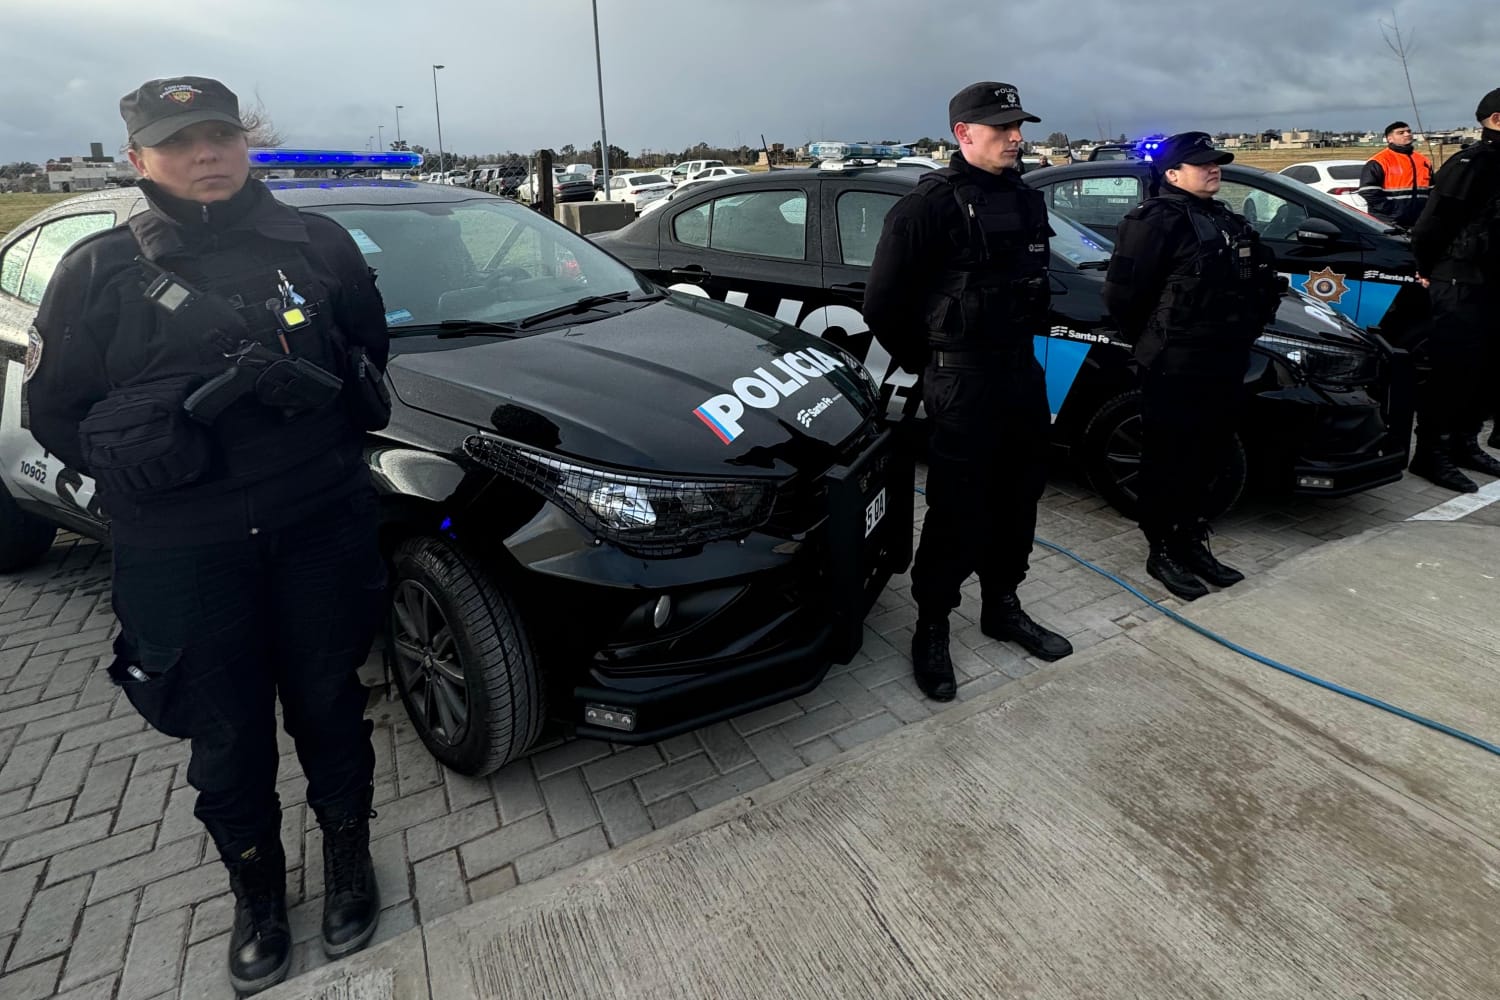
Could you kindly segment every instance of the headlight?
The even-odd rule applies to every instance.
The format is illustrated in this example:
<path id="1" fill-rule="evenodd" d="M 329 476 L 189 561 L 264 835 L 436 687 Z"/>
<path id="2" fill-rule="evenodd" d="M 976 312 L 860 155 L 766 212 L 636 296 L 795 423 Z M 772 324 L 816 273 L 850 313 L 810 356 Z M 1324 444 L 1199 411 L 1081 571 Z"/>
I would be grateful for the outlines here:
<path id="1" fill-rule="evenodd" d="M 1257 346 L 1284 359 L 1302 371 L 1311 381 L 1353 386 L 1368 384 L 1378 376 L 1380 359 L 1375 352 L 1357 347 L 1311 341 L 1273 334 L 1262 334 L 1255 342 Z"/>
<path id="2" fill-rule="evenodd" d="M 776 494 L 771 483 L 752 480 L 694 480 L 645 477 L 565 461 L 551 455 L 485 435 L 472 435 L 464 441 L 464 451 L 472 459 L 559 504 L 591 532 L 628 550 L 661 555 L 704 543 L 743 535 L 769 520 Z"/>

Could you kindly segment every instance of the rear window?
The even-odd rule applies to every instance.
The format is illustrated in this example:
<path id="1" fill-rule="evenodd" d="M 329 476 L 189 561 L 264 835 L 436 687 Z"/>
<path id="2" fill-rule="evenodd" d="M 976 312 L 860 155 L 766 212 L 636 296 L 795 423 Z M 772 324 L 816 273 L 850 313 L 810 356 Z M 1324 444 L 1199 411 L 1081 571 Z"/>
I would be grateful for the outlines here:
<path id="1" fill-rule="evenodd" d="M 1361 175 L 1363 164 L 1351 164 L 1349 165 L 1338 165 L 1328 168 L 1331 179 L 1344 180 L 1357 180 Z"/>
<path id="2" fill-rule="evenodd" d="M 632 186 L 656 185 L 666 183 L 665 179 L 659 175 L 653 174 L 638 174 L 630 176 L 627 180 L 627 183 Z"/>

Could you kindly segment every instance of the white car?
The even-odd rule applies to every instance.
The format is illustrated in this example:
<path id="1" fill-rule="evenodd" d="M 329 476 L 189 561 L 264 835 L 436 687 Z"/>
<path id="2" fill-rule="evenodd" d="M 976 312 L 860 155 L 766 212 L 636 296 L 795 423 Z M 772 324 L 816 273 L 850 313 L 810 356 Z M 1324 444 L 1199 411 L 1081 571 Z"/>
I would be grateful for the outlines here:
<path id="1" fill-rule="evenodd" d="M 719 179 L 746 174 L 750 172 L 747 168 L 730 166 L 713 166 L 696 174 L 690 179 L 695 180 L 706 180 Z"/>
<path id="2" fill-rule="evenodd" d="M 643 212 L 646 205 L 664 198 L 673 191 L 673 185 L 668 179 L 656 173 L 636 172 L 610 175 L 608 200 L 630 203 L 639 212 Z M 605 191 L 597 191 L 594 195 L 594 201 L 606 201 Z"/>
<path id="3" fill-rule="evenodd" d="M 679 184 L 687 180 L 695 178 L 698 174 L 712 167 L 725 166 L 724 161 L 716 159 L 702 159 L 682 162 L 676 165 L 669 176 L 675 184 Z"/>
<path id="4" fill-rule="evenodd" d="M 1365 199 L 1357 194 L 1361 171 L 1367 161 L 1363 160 L 1334 160 L 1310 161 L 1289 165 L 1278 172 L 1290 178 L 1307 184 L 1362 212 L 1369 211 Z"/>
<path id="5" fill-rule="evenodd" d="M 715 183 L 712 179 L 698 180 L 694 179 L 686 181 L 672 189 L 665 197 L 657 198 L 638 207 L 638 215 L 642 216 L 652 213 L 670 202 L 684 197 L 705 185 Z"/>

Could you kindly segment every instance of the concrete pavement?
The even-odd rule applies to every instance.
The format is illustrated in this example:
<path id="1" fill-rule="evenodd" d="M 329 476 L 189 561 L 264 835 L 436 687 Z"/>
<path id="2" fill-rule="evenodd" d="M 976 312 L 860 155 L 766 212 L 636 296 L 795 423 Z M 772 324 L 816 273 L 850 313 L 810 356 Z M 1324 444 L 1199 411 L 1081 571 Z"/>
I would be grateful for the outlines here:
<path id="1" fill-rule="evenodd" d="M 109 609 L 107 549 L 64 537 L 39 568 L 0 579 L 0 997 L 213 998 L 231 996 L 223 968 L 230 909 L 227 884 L 191 814 L 193 791 L 185 785 L 186 746 L 147 730 L 100 670 L 115 625 Z M 375 857 L 386 901 L 378 941 L 535 881 L 934 715 L 960 710 L 922 700 L 911 681 L 907 650 L 913 616 L 906 579 L 896 579 L 870 618 L 863 653 L 804 698 L 650 747 L 631 748 L 551 737 L 530 756 L 479 782 L 442 771 L 425 752 L 397 703 L 372 695 L 377 768 Z M 1431 509 L 1453 495 L 1411 478 L 1341 501 L 1247 498 L 1219 527 L 1215 550 L 1259 579 L 1303 553 Z M 1085 649 L 1144 626 L 1159 617 L 1119 589 L 1057 554 L 1037 549 L 1023 595 L 1030 610 Z M 1042 501 L 1038 531 L 1163 597 L 1143 572 L 1144 546 L 1137 531 L 1086 490 L 1058 476 Z M 322 891 L 320 837 L 304 805 L 301 773 L 291 747 L 283 738 L 281 795 L 286 808 L 282 835 L 290 856 L 296 975 L 326 963 L 315 940 Z M 954 623 L 963 702 L 1047 667 L 979 634 L 977 586 L 971 585 Z M 1499 504 L 1465 514 L 1462 523 L 1500 526 Z"/>
<path id="2" fill-rule="evenodd" d="M 1500 933 L 1500 758 L 1249 661 L 1161 618 L 958 708 L 714 808 L 586 864 L 422 925 L 380 948 L 267 993 L 267 1000 L 347 997 L 794 997 L 1271 998 L 1289 997 L 1490 998 L 1500 994 L 1494 943 Z M 1500 741 L 1495 607 L 1500 606 L 1500 534 L 1484 525 L 1412 524 L 1376 531 L 1298 559 L 1243 589 L 1194 603 L 1192 618 L 1346 684 Z"/>

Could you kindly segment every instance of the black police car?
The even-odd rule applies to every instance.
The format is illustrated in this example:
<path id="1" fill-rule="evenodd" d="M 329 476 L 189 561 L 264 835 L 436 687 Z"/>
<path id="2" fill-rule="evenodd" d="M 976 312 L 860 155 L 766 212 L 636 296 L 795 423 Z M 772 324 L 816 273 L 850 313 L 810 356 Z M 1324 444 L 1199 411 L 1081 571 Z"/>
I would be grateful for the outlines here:
<path id="1" fill-rule="evenodd" d="M 1222 186 L 1216 197 L 1247 219 L 1277 256 L 1278 268 L 1297 290 L 1332 307 L 1359 326 L 1379 333 L 1395 346 L 1413 350 L 1420 348 L 1429 311 L 1428 296 L 1416 278 L 1416 263 L 1406 234 L 1305 184 L 1246 165 L 1231 163 L 1222 168 Z M 1027 172 L 1026 183 L 1044 193 L 1050 210 L 1113 240 L 1121 218 L 1148 196 L 1152 166 L 1144 158 L 1059 165 Z"/>
<path id="2" fill-rule="evenodd" d="M 879 418 L 877 386 L 852 356 L 787 324 L 694 296 L 670 295 L 577 235 L 510 200 L 473 190 L 403 181 L 306 179 L 268 182 L 277 198 L 345 225 L 378 273 L 392 336 L 393 419 L 366 449 L 384 508 L 383 539 L 392 567 L 393 601 L 386 639 L 388 662 L 412 720 L 435 757 L 462 773 L 486 773 L 520 753 L 536 738 L 547 711 L 584 735 L 625 743 L 652 741 L 808 691 L 862 645 L 862 620 L 887 579 L 910 560 L 913 475 Z M 102 539 L 109 529 L 90 480 L 43 451 L 27 430 L 24 375 L 27 329 L 63 250 L 88 233 L 117 224 L 145 206 L 137 191 L 116 191 L 68 199 L 23 224 L 0 244 L 0 347 L 5 354 L 0 433 L 0 569 L 14 570 L 42 556 L 60 525 Z"/>
<path id="3" fill-rule="evenodd" d="M 858 308 L 886 211 L 919 180 L 922 173 L 843 164 L 841 169 L 781 170 L 718 181 L 614 232 L 590 237 L 640 271 L 676 289 L 748 307 L 816 333 L 859 356 L 883 386 L 889 416 L 907 409 L 915 375 L 893 368 L 889 355 L 870 335 Z M 1257 344 L 1245 381 L 1252 398 L 1233 465 L 1219 480 L 1217 506 L 1225 509 L 1238 497 L 1253 461 L 1269 484 L 1312 495 L 1341 496 L 1399 479 L 1407 460 L 1412 412 L 1409 359 L 1378 336 L 1364 332 L 1323 301 L 1288 291 L 1277 317 Z M 1133 517 L 1139 456 L 1139 395 L 1129 346 L 1118 341 L 1106 320 L 1101 294 L 1110 241 L 1053 213 L 1051 334 L 1036 339 L 1036 355 L 1046 371 L 1056 444 L 1069 448 L 1096 489 L 1121 511 Z"/>

